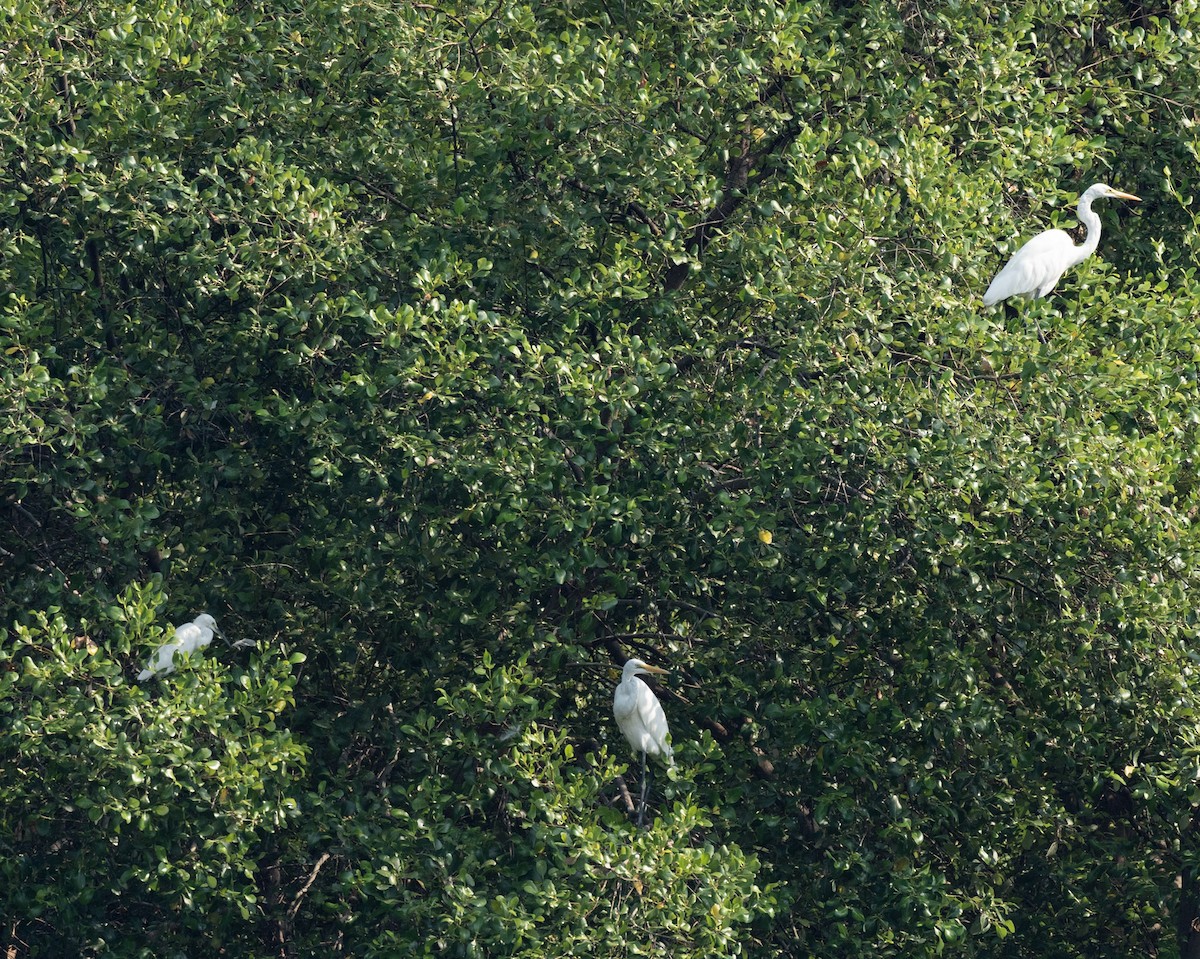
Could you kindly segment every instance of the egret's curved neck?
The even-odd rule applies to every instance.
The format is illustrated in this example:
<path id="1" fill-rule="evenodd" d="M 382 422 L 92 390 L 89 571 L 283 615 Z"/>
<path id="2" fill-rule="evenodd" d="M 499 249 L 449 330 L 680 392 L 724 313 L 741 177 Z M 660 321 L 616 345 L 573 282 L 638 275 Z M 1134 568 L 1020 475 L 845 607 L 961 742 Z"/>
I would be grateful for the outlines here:
<path id="1" fill-rule="evenodd" d="M 1101 222 L 1098 215 L 1091 208 L 1092 198 L 1084 196 L 1080 201 L 1077 208 L 1078 219 L 1086 227 L 1087 233 L 1084 242 L 1076 248 L 1075 258 L 1072 265 L 1078 264 L 1094 253 L 1097 248 L 1101 235 Z"/>

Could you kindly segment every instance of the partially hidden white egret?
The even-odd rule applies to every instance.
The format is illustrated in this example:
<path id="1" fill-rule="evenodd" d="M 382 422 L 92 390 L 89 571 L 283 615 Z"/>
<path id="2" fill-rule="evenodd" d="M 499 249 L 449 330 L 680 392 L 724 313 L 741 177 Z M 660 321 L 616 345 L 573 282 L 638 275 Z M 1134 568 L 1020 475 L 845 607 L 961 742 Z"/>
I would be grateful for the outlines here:
<path id="1" fill-rule="evenodd" d="M 635 658 L 625 662 L 621 680 L 614 693 L 613 710 L 617 725 L 635 751 L 641 754 L 642 764 L 641 797 L 638 814 L 638 826 L 642 825 L 648 789 L 648 775 L 647 756 L 661 758 L 668 764 L 673 764 L 673 749 L 668 741 L 669 731 L 665 713 L 659 701 L 646 683 L 639 678 L 639 674 L 667 675 L 667 671 Z"/>
<path id="2" fill-rule="evenodd" d="M 202 613 L 191 622 L 177 627 L 171 640 L 160 646 L 147 663 L 147 667 L 138 674 L 138 681 L 144 681 L 150 678 L 169 674 L 175 670 L 174 658 L 178 653 L 189 654 L 210 644 L 215 634 L 222 635 L 213 617 L 207 613 Z"/>
<path id="3" fill-rule="evenodd" d="M 1139 197 L 1115 189 L 1103 183 L 1096 183 L 1089 187 L 1079 199 L 1077 210 L 1078 219 L 1087 229 L 1086 240 L 1077 246 L 1068 233 L 1059 229 L 1047 230 L 1032 238 L 1021 247 L 992 281 L 983 297 L 984 306 L 990 306 L 1012 296 L 1027 296 L 1034 299 L 1048 296 L 1066 270 L 1078 264 L 1095 252 L 1101 236 L 1101 221 L 1090 207 L 1094 200 L 1102 198 L 1118 198 L 1139 202 Z"/>

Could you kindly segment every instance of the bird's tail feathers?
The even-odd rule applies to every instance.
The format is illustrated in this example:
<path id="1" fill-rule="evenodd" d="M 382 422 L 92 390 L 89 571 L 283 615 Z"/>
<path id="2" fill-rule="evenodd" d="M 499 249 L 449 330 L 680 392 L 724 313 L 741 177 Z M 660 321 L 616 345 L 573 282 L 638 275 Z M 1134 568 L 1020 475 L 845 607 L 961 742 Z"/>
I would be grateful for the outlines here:
<path id="1" fill-rule="evenodd" d="M 139 673 L 137 678 L 139 682 L 147 680 L 155 675 L 151 670 L 145 669 Z"/>

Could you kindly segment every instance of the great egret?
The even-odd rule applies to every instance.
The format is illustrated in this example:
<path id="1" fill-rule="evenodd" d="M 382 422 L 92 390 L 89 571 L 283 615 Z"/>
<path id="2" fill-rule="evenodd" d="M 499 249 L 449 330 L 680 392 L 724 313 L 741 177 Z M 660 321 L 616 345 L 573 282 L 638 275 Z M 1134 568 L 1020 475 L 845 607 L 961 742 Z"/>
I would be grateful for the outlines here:
<path id="1" fill-rule="evenodd" d="M 992 281 L 983 297 L 984 306 L 990 306 L 1012 296 L 1024 295 L 1035 299 L 1048 295 L 1066 270 L 1084 260 L 1096 250 L 1101 234 L 1101 220 L 1091 209 L 1092 201 L 1102 198 L 1119 198 L 1134 201 L 1141 200 L 1137 196 L 1117 190 L 1103 183 L 1095 183 L 1080 196 L 1077 209 L 1078 219 L 1087 229 L 1086 240 L 1080 245 L 1075 245 L 1070 235 L 1063 230 L 1053 229 L 1042 232 L 1023 245 Z"/>
<path id="2" fill-rule="evenodd" d="M 178 626 L 171 640 L 159 647 L 147 663 L 147 667 L 138 676 L 138 681 L 144 681 L 152 677 L 167 675 L 175 670 L 174 658 L 177 653 L 189 654 L 210 644 L 215 634 L 222 635 L 213 617 L 206 613 L 202 613 L 191 622 Z"/>
<path id="3" fill-rule="evenodd" d="M 669 764 L 673 764 L 673 750 L 667 739 L 669 732 L 664 710 L 649 686 L 639 678 L 639 674 L 652 674 L 665 675 L 667 671 L 635 658 L 627 661 L 622 672 L 622 679 L 614 692 L 613 711 L 618 726 L 634 750 L 642 755 L 641 799 L 638 816 L 638 826 L 642 825 L 648 787 L 647 756 L 661 757 Z"/>

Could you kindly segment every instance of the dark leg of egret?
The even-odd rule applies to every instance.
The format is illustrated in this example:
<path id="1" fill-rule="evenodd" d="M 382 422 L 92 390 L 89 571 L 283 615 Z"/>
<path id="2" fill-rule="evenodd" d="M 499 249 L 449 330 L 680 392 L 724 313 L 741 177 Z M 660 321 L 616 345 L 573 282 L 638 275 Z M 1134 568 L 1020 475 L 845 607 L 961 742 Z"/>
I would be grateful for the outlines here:
<path id="1" fill-rule="evenodd" d="M 640 828 L 643 824 L 644 816 L 646 806 L 648 787 L 648 773 L 647 754 L 643 749 L 642 754 L 642 765 L 641 790 L 637 824 Z"/>

